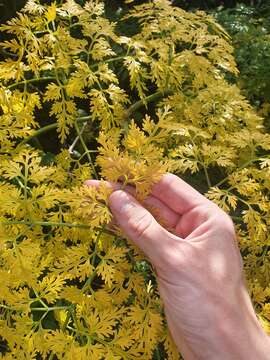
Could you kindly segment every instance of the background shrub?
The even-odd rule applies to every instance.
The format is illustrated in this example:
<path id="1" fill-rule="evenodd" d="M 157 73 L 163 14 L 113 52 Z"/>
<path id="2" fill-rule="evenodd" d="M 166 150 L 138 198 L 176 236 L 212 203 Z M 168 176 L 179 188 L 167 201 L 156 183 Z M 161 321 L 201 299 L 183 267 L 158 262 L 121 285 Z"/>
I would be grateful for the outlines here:
<path id="1" fill-rule="evenodd" d="M 216 18 L 226 29 L 230 33 L 235 49 L 235 55 L 240 74 L 237 80 L 238 85 L 242 90 L 245 95 L 258 110 L 261 115 L 265 116 L 266 120 L 265 122 L 268 132 L 270 128 L 269 115 L 270 85 L 270 78 L 269 74 L 270 60 L 270 5 L 265 2 L 261 2 L 260 6 L 255 7 L 247 6 L 240 4 L 232 9 L 221 9 L 215 12 Z"/>

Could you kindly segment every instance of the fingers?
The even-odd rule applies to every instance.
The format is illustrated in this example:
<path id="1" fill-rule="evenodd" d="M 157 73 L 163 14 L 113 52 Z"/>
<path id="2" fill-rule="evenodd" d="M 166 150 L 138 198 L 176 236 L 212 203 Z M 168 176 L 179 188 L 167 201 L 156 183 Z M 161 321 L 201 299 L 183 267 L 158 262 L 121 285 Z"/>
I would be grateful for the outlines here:
<path id="1" fill-rule="evenodd" d="M 117 190 L 110 195 L 109 204 L 114 217 L 120 227 L 127 236 L 147 255 L 154 265 L 159 265 L 165 260 L 168 249 L 172 249 L 175 244 L 174 236 L 166 231 L 155 219 L 150 212 L 145 209 L 133 196 L 121 190 Z"/>
<path id="2" fill-rule="evenodd" d="M 143 205 L 153 206 L 159 210 L 159 216 L 155 216 L 161 224 L 167 228 L 170 232 L 183 238 L 185 238 L 191 234 L 194 230 L 208 219 L 214 217 L 218 209 L 218 207 L 189 185 L 178 177 L 172 174 L 166 174 L 158 183 L 153 186 L 151 195 L 144 201 Z M 134 188 L 128 186 L 124 189 L 133 195 L 136 192 Z M 88 185 L 97 186 L 99 181 L 91 180 L 86 182 Z M 121 188 L 121 184 L 109 184 L 116 190 Z M 160 222 L 160 217 L 164 219 L 164 223 Z"/>
<path id="3" fill-rule="evenodd" d="M 164 175 L 162 179 L 156 184 L 152 188 L 152 195 L 161 201 L 169 207 L 175 212 L 182 215 L 196 207 L 200 205 L 209 205 L 210 201 L 188 184 L 184 181 L 175 175 L 169 173 Z"/>
<path id="4" fill-rule="evenodd" d="M 209 205 L 211 202 L 205 197 L 184 181 L 177 176 L 169 173 L 166 173 L 159 182 L 153 185 L 151 195 L 155 198 L 159 200 L 162 204 L 176 213 L 182 215 L 196 207 L 200 205 Z M 85 183 L 92 186 L 98 182 L 94 180 L 89 180 Z M 121 185 L 114 185 L 110 184 L 116 189 L 121 188 Z M 127 191 L 131 192 L 130 191 L 129 187 L 127 187 Z"/>
<path id="5" fill-rule="evenodd" d="M 155 197 L 150 195 L 142 202 L 160 223 L 169 229 L 174 229 L 179 220 L 179 214 L 176 214 L 171 208 L 166 205 L 160 200 Z M 101 181 L 95 180 L 88 180 L 84 182 L 86 185 L 91 186 L 98 187 Z M 114 190 L 121 190 L 123 184 L 117 183 L 113 183 L 107 182 L 109 188 L 110 186 Z M 125 191 L 134 196 L 136 192 L 135 188 L 131 186 L 125 186 Z"/>

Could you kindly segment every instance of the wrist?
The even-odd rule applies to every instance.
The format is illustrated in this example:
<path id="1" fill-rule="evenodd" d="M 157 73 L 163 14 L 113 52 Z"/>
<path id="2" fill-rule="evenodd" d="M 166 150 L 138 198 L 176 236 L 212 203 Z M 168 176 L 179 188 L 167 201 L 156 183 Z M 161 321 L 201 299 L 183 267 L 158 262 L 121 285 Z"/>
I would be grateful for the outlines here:
<path id="1" fill-rule="evenodd" d="M 184 358 L 188 360 L 198 359 L 203 360 L 216 360 L 217 358 L 220 360 L 244 360 L 248 359 L 265 360 L 270 359 L 270 340 L 262 328 L 253 308 L 249 295 L 244 285 L 239 290 L 233 301 L 222 296 L 213 302 L 213 308 L 207 324 L 205 324 L 205 329 L 192 343 L 188 344 L 187 348 L 192 349 L 192 353 L 187 351 L 186 356 L 184 353 Z"/>

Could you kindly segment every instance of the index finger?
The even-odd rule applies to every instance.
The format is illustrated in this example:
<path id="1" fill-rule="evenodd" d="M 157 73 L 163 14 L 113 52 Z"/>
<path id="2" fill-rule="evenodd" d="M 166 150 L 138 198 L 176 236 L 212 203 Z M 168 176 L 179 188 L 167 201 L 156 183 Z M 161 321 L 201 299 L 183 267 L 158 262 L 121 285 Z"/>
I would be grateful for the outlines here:
<path id="1" fill-rule="evenodd" d="M 170 173 L 168 173 L 163 176 L 159 182 L 153 185 L 151 193 L 169 207 L 177 213 L 181 215 L 187 212 L 196 207 L 204 204 L 209 206 L 210 201 L 191 186 L 177 176 Z"/>

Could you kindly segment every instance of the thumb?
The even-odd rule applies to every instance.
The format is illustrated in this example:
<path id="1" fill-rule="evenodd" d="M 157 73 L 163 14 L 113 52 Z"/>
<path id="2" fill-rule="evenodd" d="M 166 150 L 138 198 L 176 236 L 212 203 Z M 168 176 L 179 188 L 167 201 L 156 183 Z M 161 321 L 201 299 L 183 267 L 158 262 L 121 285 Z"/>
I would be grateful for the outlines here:
<path id="1" fill-rule="evenodd" d="M 173 235 L 166 231 L 155 219 L 150 212 L 145 209 L 133 196 L 121 190 L 113 192 L 110 196 L 109 201 L 109 205 L 116 221 L 125 234 L 147 255 L 154 265 L 158 265 L 163 262 L 167 255 L 169 248 L 171 248 L 175 240 L 172 239 Z"/>

